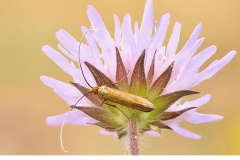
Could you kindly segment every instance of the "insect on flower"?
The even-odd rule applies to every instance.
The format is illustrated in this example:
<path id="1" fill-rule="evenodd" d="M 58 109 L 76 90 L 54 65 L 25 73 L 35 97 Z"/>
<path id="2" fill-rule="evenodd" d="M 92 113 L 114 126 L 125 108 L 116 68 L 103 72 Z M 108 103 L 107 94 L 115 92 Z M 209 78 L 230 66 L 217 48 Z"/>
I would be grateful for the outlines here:
<path id="1" fill-rule="evenodd" d="M 145 98 L 129 93 L 121 91 L 118 89 L 116 89 L 108 87 L 108 86 L 112 86 L 116 88 L 117 87 L 112 85 L 117 84 L 117 81 L 116 83 L 108 84 L 108 85 L 92 87 L 88 82 L 85 76 L 81 65 L 80 54 L 80 49 L 82 41 L 81 39 L 79 46 L 79 63 L 82 74 L 88 86 L 92 88 L 92 91 L 87 92 L 87 93 L 80 98 L 76 104 L 86 95 L 93 92 L 94 93 L 98 95 L 99 97 L 103 99 L 103 104 L 104 102 L 104 101 L 108 100 L 115 103 L 128 107 L 142 111 L 147 112 L 151 111 L 155 108 L 153 104 L 148 100 Z M 77 88 L 81 91 L 81 88 L 78 83 L 70 82 L 71 83 Z M 86 33 L 87 34 L 90 30 L 88 31 L 86 31 L 82 38 L 83 39 Z M 77 108 L 77 106 L 73 105 L 72 108 Z M 126 78 L 127 74 L 124 78 L 122 79 Z M 99 81 L 98 84 L 101 84 Z M 99 72 L 98 70 L 95 71 Z M 123 79 L 119 80 L 120 81 Z"/>
<path id="2" fill-rule="evenodd" d="M 205 39 L 199 37 L 202 25 L 198 24 L 182 49 L 177 52 L 181 29 L 181 23 L 175 22 L 172 33 L 166 46 L 164 44 L 170 19 L 170 14 L 163 14 L 158 22 L 154 21 L 153 7 L 152 0 L 147 0 L 141 25 L 139 27 L 137 21 L 133 28 L 131 25 L 131 16 L 128 14 L 123 18 L 122 26 L 118 17 L 114 16 L 115 27 L 114 38 L 111 37 L 99 14 L 94 7 L 89 6 L 87 12 L 92 27 L 98 31 L 89 34 L 85 34 L 89 29 L 86 27 L 82 27 L 82 31 L 85 36 L 86 43 L 82 43 L 80 47 L 78 41 L 66 31 L 62 29 L 55 34 L 59 41 L 58 48 L 61 53 L 46 45 L 42 47 L 43 52 L 61 68 L 73 78 L 71 84 L 62 82 L 56 79 L 46 76 L 41 76 L 41 81 L 45 84 L 50 87 L 73 109 L 70 114 L 66 113 L 60 115 L 47 117 L 47 125 L 62 125 L 64 120 L 65 124 L 83 125 L 81 126 L 92 125 L 98 126 L 103 129 L 102 133 L 111 134 L 120 139 L 125 137 L 131 154 L 138 154 L 138 136 L 145 134 L 153 136 L 158 136 L 162 129 L 169 129 L 178 134 L 188 138 L 197 139 L 201 139 L 200 135 L 191 132 L 183 128 L 178 124 L 182 121 L 186 121 L 190 123 L 197 124 L 221 120 L 224 117 L 213 114 L 206 114 L 198 113 L 197 109 L 207 103 L 211 97 L 208 93 L 194 100 L 188 101 L 182 99 L 186 96 L 201 93 L 199 92 L 190 90 L 205 80 L 209 79 L 232 60 L 237 51 L 231 51 L 221 59 L 213 62 L 204 69 L 200 69 L 203 64 L 217 51 L 216 46 L 210 46 L 203 50 L 198 52 L 199 48 Z M 74 63 L 78 63 L 80 67 L 76 67 Z"/>

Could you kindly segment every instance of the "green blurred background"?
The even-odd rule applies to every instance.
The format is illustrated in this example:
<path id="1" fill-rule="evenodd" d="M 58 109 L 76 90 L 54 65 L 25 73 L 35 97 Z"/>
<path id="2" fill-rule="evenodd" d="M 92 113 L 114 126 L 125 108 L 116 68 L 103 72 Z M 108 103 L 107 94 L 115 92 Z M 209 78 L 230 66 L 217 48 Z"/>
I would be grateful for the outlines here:
<path id="1" fill-rule="evenodd" d="M 66 30 L 79 40 L 82 35 L 80 25 L 90 26 L 86 12 L 88 4 L 93 5 L 100 13 L 107 27 L 113 36 L 114 27 L 113 14 L 117 14 L 121 20 L 126 13 L 130 13 L 133 21 L 141 22 L 145 0 L 120 1 L 104 0 L 100 1 L 88 0 L 9 0 L 0 0 L 0 114 L 0 154 L 64 154 L 119 155 L 126 154 L 123 142 L 112 137 L 99 134 L 100 128 L 92 126 L 85 127 L 65 126 L 64 131 L 64 144 L 69 153 L 64 153 L 61 149 L 59 139 L 60 127 L 53 127 L 45 125 L 45 120 L 47 116 L 60 114 L 70 109 L 65 102 L 53 93 L 51 89 L 41 83 L 39 79 L 41 75 L 51 76 L 66 82 L 72 79 L 59 68 L 41 51 L 41 47 L 46 44 L 56 48 L 57 43 L 55 32 L 62 28 Z M 240 100 L 239 96 L 240 84 L 240 58 L 238 54 L 233 61 L 212 78 L 193 89 L 207 93 L 214 95 L 208 104 L 198 110 L 203 113 L 213 113 L 225 116 L 224 120 L 218 122 L 196 125 L 181 122 L 181 125 L 194 132 L 202 135 L 202 140 L 195 140 L 184 138 L 171 131 L 164 131 L 164 136 L 159 138 L 144 136 L 141 142 L 142 154 L 160 155 L 165 154 L 195 154 L 205 155 L 220 154 L 240 154 Z M 197 24 L 202 21 L 203 29 L 200 35 L 206 38 L 200 50 L 214 44 L 218 47 L 218 51 L 206 64 L 222 57 L 231 50 L 240 51 L 240 0 L 194 0 L 154 0 L 154 10 L 155 19 L 159 20 L 159 15 L 168 12 L 172 15 L 168 34 L 168 38 L 175 22 L 179 21 L 182 25 L 182 30 L 178 52 L 186 41 Z"/>

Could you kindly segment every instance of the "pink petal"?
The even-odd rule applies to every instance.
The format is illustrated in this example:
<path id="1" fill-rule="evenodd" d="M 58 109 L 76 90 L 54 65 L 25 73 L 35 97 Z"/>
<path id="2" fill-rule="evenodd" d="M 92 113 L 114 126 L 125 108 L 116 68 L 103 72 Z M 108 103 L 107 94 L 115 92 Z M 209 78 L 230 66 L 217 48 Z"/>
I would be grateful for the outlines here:
<path id="1" fill-rule="evenodd" d="M 140 30 L 139 29 L 138 22 L 135 22 L 134 27 L 134 41 L 136 46 L 137 46 L 137 42 L 139 37 Z"/>
<path id="2" fill-rule="evenodd" d="M 160 19 L 159 25 L 155 34 L 149 47 L 149 51 L 151 49 L 154 51 L 159 48 L 163 46 L 162 45 L 164 41 L 168 27 L 170 21 L 170 17 L 171 17 L 169 13 L 167 13 L 163 15 L 162 16 Z"/>
<path id="3" fill-rule="evenodd" d="M 81 66 L 83 70 L 83 72 L 87 80 L 92 86 L 96 86 L 96 84 L 95 80 L 92 75 L 92 74 L 88 68 L 85 64 L 84 62 L 88 62 L 92 64 L 96 64 L 93 59 L 92 56 L 88 56 L 92 54 L 91 53 L 90 50 L 85 47 L 82 45 L 81 44 L 80 58 L 78 54 L 78 57 L 77 62 L 81 61 Z M 87 87 L 89 87 L 84 78 L 80 69 L 80 67 L 79 65 L 77 69 L 73 62 L 70 63 L 70 64 L 72 68 L 71 76 L 73 76 L 74 81 L 83 85 Z M 107 71 L 104 69 L 102 63 L 100 68 L 98 65 L 98 69 L 104 73 Z"/>
<path id="4" fill-rule="evenodd" d="M 192 107 L 196 107 L 198 108 L 204 105 L 209 102 L 210 98 L 211 100 L 211 96 L 210 94 L 206 94 L 199 98 L 191 101 L 187 101 L 183 104 L 180 105 L 176 104 L 178 103 L 174 104 L 166 110 L 167 112 L 176 111 L 182 110 L 188 108 Z M 184 120 L 184 118 L 181 118 L 181 120 Z M 174 118 L 173 120 L 175 120 Z M 180 119 L 180 116 L 179 117 Z"/>
<path id="5" fill-rule="evenodd" d="M 107 67 L 106 68 L 110 77 L 108 77 L 112 80 L 115 80 L 116 74 L 116 64 L 115 60 L 116 60 L 115 46 L 114 42 L 104 24 L 99 14 L 94 7 L 90 6 L 88 6 L 88 8 L 87 13 L 93 29 L 97 29 L 96 33 L 95 31 L 96 36 L 96 40 L 99 45 L 102 49 L 102 55 L 104 59 L 105 63 Z"/>
<path id="6" fill-rule="evenodd" d="M 84 97 L 84 99 L 83 97 L 80 102 L 79 100 L 82 96 L 82 92 L 81 94 L 79 90 L 79 96 L 71 96 L 67 94 L 60 92 L 56 90 L 53 91 L 60 97 L 66 101 L 69 106 L 73 105 L 80 106 L 90 106 L 91 103 L 90 103 L 88 99 Z"/>
<path id="7" fill-rule="evenodd" d="M 148 47 L 151 39 L 152 33 L 153 23 L 153 19 L 154 13 L 153 15 L 154 10 L 152 0 L 147 0 L 145 7 L 143 16 L 140 30 L 139 35 L 137 46 L 138 48 L 138 52 L 140 55 L 142 51 Z"/>
<path id="8" fill-rule="evenodd" d="M 108 48 L 108 45 L 114 46 L 113 40 L 110 35 L 102 20 L 102 19 L 98 12 L 93 6 L 89 5 L 88 8 L 87 13 L 90 21 L 92 25 L 93 29 L 97 29 L 96 36 L 98 39 L 96 40 L 102 40 L 97 42 L 103 47 L 101 48 Z"/>
<path id="9" fill-rule="evenodd" d="M 196 55 L 192 57 L 191 61 L 188 66 L 190 68 L 196 72 L 198 71 L 198 70 L 204 63 L 205 62 L 214 54 L 217 50 L 216 46 L 211 46 L 207 48 L 202 51 Z"/>
<path id="10" fill-rule="evenodd" d="M 231 61 L 236 54 L 236 51 L 232 51 L 230 52 L 220 60 L 218 61 L 213 62 L 212 64 L 203 71 L 198 74 L 198 78 L 195 83 L 194 86 L 198 85 L 200 83 L 205 80 L 210 78 L 226 65 Z"/>
<path id="11" fill-rule="evenodd" d="M 71 111 L 66 119 L 65 124 L 82 125 L 87 126 L 85 125 L 89 125 L 89 123 L 96 123 L 97 121 L 86 115 L 80 111 L 78 110 L 75 110 Z M 62 125 L 63 121 L 66 116 L 68 112 L 65 113 L 60 115 L 59 115 L 47 117 L 46 122 L 49 125 L 57 126 Z"/>
<path id="12" fill-rule="evenodd" d="M 193 57 L 192 58 L 189 63 L 186 67 L 184 71 L 175 83 L 180 86 L 182 87 L 180 88 L 188 89 L 192 88 L 196 82 L 198 78 L 197 71 L 198 73 L 199 69 L 204 62 L 208 59 L 216 52 L 216 47 L 214 46 L 212 46 L 205 49 L 201 52 Z M 179 87 L 178 89 L 180 89 Z"/>
<path id="13" fill-rule="evenodd" d="M 116 132 L 110 132 L 106 130 L 102 130 L 104 129 L 100 130 L 100 134 L 107 135 L 113 135 L 114 137 L 115 138 L 116 138 L 117 140 L 118 136 Z"/>
<path id="14" fill-rule="evenodd" d="M 89 29 L 83 26 L 82 29 L 83 34 L 85 34 L 85 38 L 87 42 L 89 50 L 89 51 L 86 52 L 88 53 L 87 57 L 89 57 L 88 59 L 88 63 L 89 62 L 95 66 L 100 70 L 102 71 L 103 69 L 103 67 L 100 54 L 98 47 L 94 38 L 91 32 L 90 30 L 89 32 Z"/>
<path id="15" fill-rule="evenodd" d="M 173 29 L 172 34 L 169 40 L 166 52 L 166 59 L 170 59 L 168 58 L 172 59 L 172 57 L 174 57 L 176 53 L 177 48 L 180 36 L 181 28 L 181 24 L 177 22 L 176 22 Z"/>
<path id="16" fill-rule="evenodd" d="M 120 23 L 119 19 L 117 15 L 114 15 L 115 26 L 114 41 L 117 48 L 119 48 L 121 40 L 121 32 Z"/>
<path id="17" fill-rule="evenodd" d="M 63 29 L 59 30 L 56 34 L 56 36 L 59 41 L 63 46 L 65 48 L 75 57 L 78 57 L 78 50 L 79 42 L 71 35 L 66 31 Z"/>
<path id="18" fill-rule="evenodd" d="M 158 75 L 160 75 L 166 70 L 168 66 L 165 66 L 165 68 L 161 67 L 163 66 L 163 63 L 165 59 L 165 55 L 166 47 L 162 47 L 158 50 L 157 51 L 155 57 L 155 63 L 154 74 L 152 83 L 153 82 L 160 76 Z"/>
<path id="19" fill-rule="evenodd" d="M 193 46 L 197 39 L 200 33 L 202 28 L 202 24 L 200 22 L 195 28 L 193 32 L 187 42 L 184 46 L 180 52 L 184 52 Z"/>
<path id="20" fill-rule="evenodd" d="M 186 52 L 179 52 L 176 56 L 176 60 L 175 58 L 176 63 L 175 64 L 175 68 L 179 69 L 177 70 L 178 72 L 174 74 L 178 74 L 185 70 L 186 66 L 190 61 L 192 58 L 192 57 L 201 45 L 203 43 L 204 39 L 205 38 L 200 38 L 202 39 L 199 39 L 190 47 L 186 50 L 184 51 Z"/>
<path id="21" fill-rule="evenodd" d="M 144 133 L 154 137 L 160 137 L 161 136 L 158 132 L 151 130 L 149 131 L 147 131 Z"/>
<path id="22" fill-rule="evenodd" d="M 191 123 L 197 124 L 209 122 L 212 122 L 220 120 L 224 117 L 222 116 L 221 116 L 213 114 L 205 114 L 197 113 L 196 110 L 198 109 L 192 109 L 173 119 L 166 121 L 164 121 L 164 124 L 168 124 L 168 125 L 173 123 L 180 122 L 185 120 Z M 176 111 L 184 109 L 191 107 L 199 107 L 205 104 L 210 100 L 211 96 L 208 94 L 209 95 L 205 95 L 200 98 L 189 102 L 185 102 L 183 105 L 177 106 L 172 106 L 166 111 Z"/>
<path id="23" fill-rule="evenodd" d="M 195 139 L 199 139 L 202 137 L 200 135 L 196 134 L 193 133 L 183 128 L 179 125 L 176 123 L 172 123 L 168 125 L 168 126 L 172 128 L 174 132 L 175 132 L 182 136 L 189 138 Z"/>
<path id="24" fill-rule="evenodd" d="M 78 83 L 90 89 L 91 89 L 86 82 L 82 74 L 80 69 L 79 69 L 75 71 L 72 76 L 73 76 L 74 82 Z M 97 86 L 96 82 L 87 66 L 83 63 L 82 64 L 82 68 L 87 81 L 91 86 Z"/>
<path id="25" fill-rule="evenodd" d="M 184 114 L 185 120 L 191 123 L 197 124 L 209 122 L 213 122 L 218 121 L 224 118 L 223 116 L 212 114 L 203 114 L 195 112 L 195 108 L 194 110 L 189 110 L 191 111 L 187 112 Z"/>
<path id="26" fill-rule="evenodd" d="M 199 98 L 188 102 L 187 100 L 182 106 L 184 106 L 180 109 L 183 109 L 193 107 L 197 107 L 197 108 L 204 105 L 209 102 L 210 98 L 211 100 L 211 95 L 209 94 L 205 94 L 207 95 L 203 95 L 203 96 Z"/>
<path id="27" fill-rule="evenodd" d="M 129 70 L 133 70 L 135 64 L 137 59 L 133 59 L 132 57 L 135 52 L 136 52 L 136 48 L 133 36 L 133 34 L 131 26 L 131 18 L 129 14 L 128 14 L 124 17 L 122 27 L 122 35 L 121 50 L 122 55 L 121 53 L 122 60 L 124 64 L 127 71 Z"/>
<path id="28" fill-rule="evenodd" d="M 159 27 L 158 27 L 157 31 L 154 36 L 150 45 L 148 51 L 146 55 L 145 62 L 146 60 L 145 64 L 146 68 L 145 66 L 145 73 L 147 73 L 150 67 L 154 53 L 157 49 L 161 48 L 164 41 L 170 20 L 170 14 L 164 14 L 161 18 Z"/>
<path id="29" fill-rule="evenodd" d="M 74 68 L 72 67 L 70 62 L 63 56 L 58 52 L 51 47 L 47 45 L 46 45 L 42 47 L 42 51 L 52 60 L 62 69 L 67 73 L 71 75 L 72 75 L 73 71 L 74 73 Z"/>
<path id="30" fill-rule="evenodd" d="M 78 61 L 77 57 L 73 57 L 75 56 L 73 55 L 60 44 L 57 45 L 59 50 L 65 55 L 69 58 L 73 60 L 74 61 Z"/>
<path id="31" fill-rule="evenodd" d="M 71 85 L 60 81 L 50 77 L 46 76 L 41 76 L 40 79 L 44 84 L 54 89 L 55 90 L 68 95 L 71 96 L 78 96 L 82 94 L 75 88 L 75 87 Z"/>
<path id="32" fill-rule="evenodd" d="M 203 37 L 195 42 L 191 48 L 187 48 L 189 49 L 184 51 L 186 52 L 181 52 L 177 54 L 175 61 L 176 61 L 174 65 L 173 72 L 172 70 L 172 75 L 167 87 L 166 86 L 167 93 L 168 93 L 179 90 L 187 89 L 189 88 L 185 88 L 185 84 L 184 86 L 182 86 L 178 84 L 176 79 L 178 79 L 184 71 L 185 70 L 187 65 L 190 61 L 194 53 L 195 53 L 202 43 L 204 39 Z M 184 83 L 187 84 L 187 82 Z"/>
<path id="33" fill-rule="evenodd" d="M 174 80 L 178 75 L 186 66 L 190 60 L 192 56 L 197 50 L 200 46 L 204 40 L 204 38 L 202 38 L 198 40 L 197 39 L 200 33 L 201 29 L 201 24 L 199 24 L 194 30 L 192 34 L 187 42 L 179 53 L 177 54 L 175 59 L 173 60 L 176 61 L 174 69 L 172 74 L 175 76 L 172 76 L 172 80 L 170 80 L 170 82 Z M 167 62 L 167 67 L 171 62 L 172 64 L 172 59 L 167 59 L 168 63 Z M 180 67 L 182 68 L 179 68 Z"/>

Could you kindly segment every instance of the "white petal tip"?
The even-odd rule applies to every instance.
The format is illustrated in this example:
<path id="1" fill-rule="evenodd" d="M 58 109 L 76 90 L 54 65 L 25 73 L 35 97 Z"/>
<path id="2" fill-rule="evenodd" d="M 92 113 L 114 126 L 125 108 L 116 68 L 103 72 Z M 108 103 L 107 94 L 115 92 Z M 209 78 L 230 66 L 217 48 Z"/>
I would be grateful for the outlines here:
<path id="1" fill-rule="evenodd" d="M 210 47 L 215 50 L 217 50 L 217 46 L 213 45 Z"/>
<path id="2" fill-rule="evenodd" d="M 43 52 L 49 49 L 51 47 L 48 45 L 43 45 L 41 49 Z"/>
<path id="3" fill-rule="evenodd" d="M 88 14 L 90 12 L 96 12 L 96 10 L 92 5 L 88 5 L 87 10 Z"/>
<path id="4" fill-rule="evenodd" d="M 202 28 L 202 23 L 200 23 L 196 26 L 200 29 Z"/>
<path id="5" fill-rule="evenodd" d="M 179 22 L 175 22 L 175 26 L 176 24 L 179 28 L 181 25 L 181 23 Z"/>
<path id="6" fill-rule="evenodd" d="M 42 76 L 40 76 L 40 81 L 43 83 L 45 83 L 48 77 L 44 75 Z"/>
<path id="7" fill-rule="evenodd" d="M 196 135 L 196 136 L 191 139 L 200 140 L 202 137 L 200 135 Z"/>
<path id="8" fill-rule="evenodd" d="M 170 13 L 166 13 L 162 16 L 168 19 L 171 17 Z"/>
<path id="9" fill-rule="evenodd" d="M 237 52 L 235 51 L 237 50 L 233 50 L 228 54 L 232 54 L 230 55 L 235 56 Z"/>
<path id="10" fill-rule="evenodd" d="M 43 75 L 44 76 L 40 76 L 40 81 L 46 85 L 49 86 L 49 83 L 51 83 L 53 78 Z"/>
<path id="11" fill-rule="evenodd" d="M 215 121 L 218 121 L 224 119 L 224 117 L 219 115 L 215 115 Z"/>
<path id="12" fill-rule="evenodd" d="M 60 124 L 53 123 L 52 118 L 51 117 L 47 117 L 45 121 L 46 124 L 52 126 L 59 126 Z"/>

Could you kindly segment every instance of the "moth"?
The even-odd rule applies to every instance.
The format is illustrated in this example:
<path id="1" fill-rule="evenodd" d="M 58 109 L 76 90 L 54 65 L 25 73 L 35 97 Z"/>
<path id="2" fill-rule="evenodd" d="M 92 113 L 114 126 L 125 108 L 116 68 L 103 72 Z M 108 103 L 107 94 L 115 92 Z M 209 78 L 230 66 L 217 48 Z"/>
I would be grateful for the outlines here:
<path id="1" fill-rule="evenodd" d="M 92 89 L 91 91 L 87 93 L 93 92 L 93 93 L 98 95 L 104 101 L 106 101 L 107 100 L 121 105 L 135 109 L 145 112 L 149 112 L 153 110 L 155 108 L 153 104 L 148 100 L 145 98 L 129 93 L 116 89 L 104 85 L 102 86 L 91 87 Z M 76 83 L 70 82 L 75 86 L 76 86 Z M 87 94 L 85 94 L 83 97 L 86 95 Z"/>

